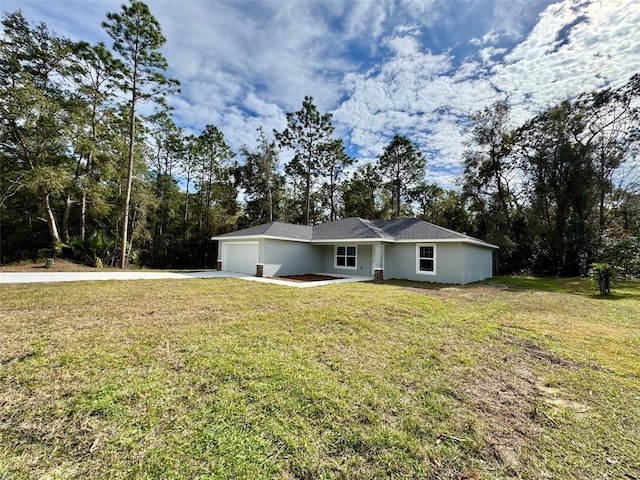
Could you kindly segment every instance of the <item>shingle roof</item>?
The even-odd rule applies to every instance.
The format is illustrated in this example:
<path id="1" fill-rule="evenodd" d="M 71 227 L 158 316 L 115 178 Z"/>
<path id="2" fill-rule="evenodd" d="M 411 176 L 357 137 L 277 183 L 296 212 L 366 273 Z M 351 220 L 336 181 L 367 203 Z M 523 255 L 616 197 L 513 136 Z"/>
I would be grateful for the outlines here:
<path id="1" fill-rule="evenodd" d="M 306 226 L 277 222 L 268 223 L 218 236 L 213 238 L 226 238 L 252 236 L 268 236 L 309 241 L 375 239 L 392 242 L 397 241 L 425 240 L 434 241 L 441 240 L 470 242 L 491 247 L 495 246 L 481 240 L 414 218 L 409 218 L 390 220 L 379 220 L 373 221 L 355 217 L 313 226 Z"/>
<path id="2" fill-rule="evenodd" d="M 313 227 L 311 226 L 300 225 L 278 222 L 272 222 L 221 235 L 218 237 L 226 237 L 262 236 L 261 235 L 304 240 L 311 240 L 312 238 Z"/>
<path id="3" fill-rule="evenodd" d="M 430 239 L 434 240 L 453 239 L 469 239 L 473 238 L 464 234 L 450 230 L 440 226 L 414 218 L 403 218 L 405 219 L 385 220 L 380 220 L 371 222 L 375 224 L 387 234 L 397 240 L 411 240 Z"/>
<path id="4" fill-rule="evenodd" d="M 353 217 L 319 225 L 313 226 L 313 240 L 329 240 L 352 239 L 370 239 L 374 238 L 393 241 L 394 238 L 385 233 L 381 228 L 371 221 Z"/>

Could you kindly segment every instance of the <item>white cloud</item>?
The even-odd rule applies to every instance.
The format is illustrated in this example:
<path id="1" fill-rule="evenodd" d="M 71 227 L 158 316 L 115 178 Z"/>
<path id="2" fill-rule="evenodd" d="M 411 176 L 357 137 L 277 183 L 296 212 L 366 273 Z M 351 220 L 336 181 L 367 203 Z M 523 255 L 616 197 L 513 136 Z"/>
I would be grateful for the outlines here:
<path id="1" fill-rule="evenodd" d="M 427 151 L 439 151 L 439 155 L 431 155 L 440 167 L 456 167 L 460 156 L 461 134 L 458 124 L 460 116 L 465 116 L 484 105 L 497 99 L 495 91 L 487 81 L 471 78 L 478 63 L 463 64 L 457 73 L 453 71 L 453 60 L 447 52 L 436 56 L 429 51 L 421 51 L 420 44 L 414 36 L 389 36 L 385 41 L 394 54 L 378 70 L 349 76 L 348 82 L 351 87 L 350 98 L 335 111 L 336 121 L 352 125 L 351 142 L 361 147 L 363 154 L 377 156 L 395 133 L 399 132 L 409 137 Z"/>
<path id="2" fill-rule="evenodd" d="M 367 0 L 354 1 L 348 3 L 348 5 L 340 15 L 344 22 L 344 36 L 345 40 L 353 41 L 361 45 L 368 50 L 370 55 L 375 55 L 378 50 L 378 39 L 384 34 L 385 30 L 384 25 L 388 18 L 387 3 Z"/>
<path id="3" fill-rule="evenodd" d="M 438 4 L 437 0 L 400 0 L 400 3 L 404 9 L 409 12 L 413 16 L 421 16 L 419 17 L 427 16 L 431 22 L 435 22 L 440 18 Z"/>
<path id="4" fill-rule="evenodd" d="M 552 5 L 541 14 L 540 20 L 529 36 L 506 56 L 504 64 L 496 66 L 493 71 L 493 81 L 502 89 L 509 92 L 518 117 L 522 120 L 564 98 L 603 87 L 608 82 L 619 84 L 625 82 L 634 73 L 640 70 L 640 32 L 636 29 L 640 21 L 640 4 L 632 1 L 611 0 L 606 2 L 595 2 L 581 7 L 573 2 Z M 556 40 L 563 27 L 575 21 L 584 14 L 587 20 L 577 24 L 570 30 L 566 43 L 559 47 Z"/>
<path id="5" fill-rule="evenodd" d="M 489 30 L 482 37 L 483 45 L 490 44 L 495 44 L 504 39 L 510 39 L 515 41 L 519 41 L 527 35 L 529 25 L 537 23 L 534 13 L 540 10 L 540 6 L 550 2 L 543 0 L 510 0 L 508 1 L 498 1 L 493 4 L 493 10 L 492 21 Z"/>

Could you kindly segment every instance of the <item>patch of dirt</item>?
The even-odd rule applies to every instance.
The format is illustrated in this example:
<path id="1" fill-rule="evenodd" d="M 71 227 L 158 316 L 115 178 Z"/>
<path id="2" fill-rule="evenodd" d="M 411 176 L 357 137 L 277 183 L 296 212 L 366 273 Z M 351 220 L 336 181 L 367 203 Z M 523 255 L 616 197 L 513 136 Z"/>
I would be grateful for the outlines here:
<path id="1" fill-rule="evenodd" d="M 575 369 L 584 366 L 546 351 L 529 341 L 516 337 L 504 331 L 499 338 L 505 345 L 515 345 L 516 349 L 502 350 L 498 359 L 495 348 L 487 347 L 486 356 L 487 360 L 486 365 L 477 376 L 467 377 L 463 380 L 461 388 L 466 402 L 478 412 L 484 426 L 485 458 L 492 458 L 511 475 L 518 478 L 525 466 L 521 461 L 521 452 L 524 447 L 535 448 L 536 438 L 544 428 L 561 428 L 561 424 L 553 417 L 562 418 L 562 412 L 569 411 L 577 415 L 585 414 L 589 409 L 587 405 L 567 399 L 560 388 L 550 388 L 533 370 L 531 366 L 542 360 L 554 368 Z M 540 478 L 546 478 L 543 474 Z"/>
<path id="2" fill-rule="evenodd" d="M 536 360 L 542 360 L 557 365 L 573 369 L 581 367 L 577 362 L 563 358 L 550 351 L 544 350 L 534 343 L 528 340 L 516 337 L 510 334 L 503 333 L 501 338 L 506 344 L 516 346 L 522 349 L 530 357 Z"/>
<path id="3" fill-rule="evenodd" d="M 575 361 L 561 357 L 554 353 L 543 349 L 531 341 L 508 334 L 503 334 L 502 338 L 507 344 L 516 346 L 524 350 L 531 358 L 548 362 L 552 364 L 571 369 L 587 368 L 612 374 L 616 374 L 615 370 L 592 363 Z"/>
<path id="4" fill-rule="evenodd" d="M 485 458 L 493 458 L 515 476 L 521 470 L 520 455 L 522 448 L 534 439 L 541 429 L 536 407 L 540 400 L 541 394 L 537 387 L 538 380 L 532 370 L 523 362 L 518 362 L 513 368 L 489 371 L 487 374 L 467 379 L 463 388 L 467 401 L 481 416 L 484 424 Z M 515 359 L 506 359 L 506 363 Z"/>
<path id="5" fill-rule="evenodd" d="M 344 277 L 329 276 L 327 275 L 307 274 L 301 275 L 292 275 L 286 276 L 270 277 L 279 280 L 284 280 L 298 282 L 315 282 L 319 281 L 336 280 Z"/>
<path id="6" fill-rule="evenodd" d="M 459 298 L 473 301 L 485 298 L 496 294 L 497 291 L 504 290 L 504 288 L 491 286 L 484 284 L 469 284 L 471 285 L 445 286 L 440 286 L 430 285 L 426 288 L 415 287 L 411 286 L 404 287 L 404 290 L 427 295 L 432 295 L 444 298 Z"/>

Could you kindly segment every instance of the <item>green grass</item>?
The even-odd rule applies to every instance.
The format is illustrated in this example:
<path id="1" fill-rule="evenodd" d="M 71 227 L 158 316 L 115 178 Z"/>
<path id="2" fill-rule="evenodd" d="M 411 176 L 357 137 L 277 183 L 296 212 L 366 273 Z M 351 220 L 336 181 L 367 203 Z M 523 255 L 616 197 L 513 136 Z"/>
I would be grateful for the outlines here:
<path id="1" fill-rule="evenodd" d="M 493 278 L 492 286 L 447 287 L 407 282 L 367 283 L 300 289 L 228 279 L 109 282 L 0 286 L 0 479 L 135 478 L 359 479 L 374 478 L 478 479 L 483 478 L 575 479 L 640 478 L 640 287 L 636 284 L 619 285 L 610 300 L 600 300 L 589 280 L 521 279 Z"/>

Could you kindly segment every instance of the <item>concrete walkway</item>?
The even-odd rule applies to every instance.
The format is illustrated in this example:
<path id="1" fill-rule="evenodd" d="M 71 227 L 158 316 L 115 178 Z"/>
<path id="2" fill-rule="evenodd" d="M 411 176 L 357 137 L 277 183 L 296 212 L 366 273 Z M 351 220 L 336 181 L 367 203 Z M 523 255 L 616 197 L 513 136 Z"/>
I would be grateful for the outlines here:
<path id="1" fill-rule="evenodd" d="M 106 271 L 84 272 L 52 272 L 48 271 L 38 272 L 6 272 L 0 273 L 0 283 L 40 283 L 86 281 L 160 279 L 218 278 L 239 278 L 251 281 L 281 285 L 300 288 L 306 288 L 337 283 L 345 283 L 367 281 L 372 280 L 372 277 L 347 277 L 334 280 L 311 282 L 296 282 L 271 278 L 262 278 L 240 273 L 221 271 L 166 272 L 162 271 L 151 271 L 142 270 L 138 271 Z"/>

